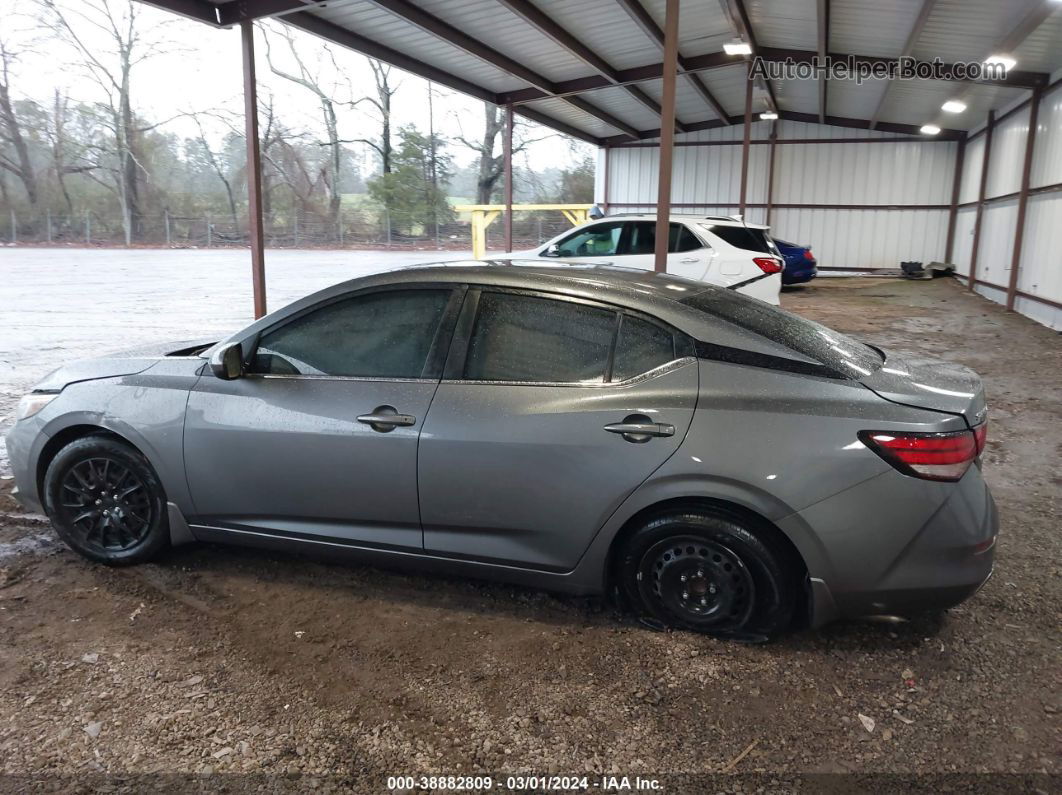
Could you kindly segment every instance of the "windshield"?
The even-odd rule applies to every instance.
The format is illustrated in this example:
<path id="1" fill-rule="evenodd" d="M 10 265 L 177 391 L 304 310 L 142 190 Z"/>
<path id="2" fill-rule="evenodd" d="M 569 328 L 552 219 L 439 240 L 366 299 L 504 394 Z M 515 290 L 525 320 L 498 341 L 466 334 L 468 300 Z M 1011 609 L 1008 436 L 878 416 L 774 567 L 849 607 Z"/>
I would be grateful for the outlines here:
<path id="1" fill-rule="evenodd" d="M 881 367 L 884 358 L 877 350 L 820 324 L 731 290 L 711 289 L 683 299 L 682 303 L 755 333 L 820 363 L 846 376 L 857 379 L 868 376 Z"/>

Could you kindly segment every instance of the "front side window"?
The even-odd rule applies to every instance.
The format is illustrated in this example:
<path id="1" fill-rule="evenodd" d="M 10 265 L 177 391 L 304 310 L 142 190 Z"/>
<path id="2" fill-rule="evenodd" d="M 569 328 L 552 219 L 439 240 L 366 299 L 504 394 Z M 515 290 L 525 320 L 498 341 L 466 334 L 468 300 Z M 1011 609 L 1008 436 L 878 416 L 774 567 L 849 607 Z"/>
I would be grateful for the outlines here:
<path id="1" fill-rule="evenodd" d="M 622 228 L 622 222 L 607 222 L 587 226 L 575 232 L 549 248 L 547 252 L 550 256 L 567 257 L 606 257 L 615 256 L 617 252 Z"/>
<path id="2" fill-rule="evenodd" d="M 391 378 L 420 378 L 451 293 L 445 289 L 412 289 L 371 293 L 335 302 L 301 316 L 277 329 L 262 335 L 250 372 L 266 374 Z"/>
<path id="3" fill-rule="evenodd" d="M 615 350 L 613 370 L 611 380 L 618 382 L 640 375 L 672 361 L 676 358 L 675 341 L 673 333 L 653 323 L 631 315 L 625 315 L 622 320 Z"/>
<path id="4" fill-rule="evenodd" d="M 573 302 L 518 294 L 485 292 L 480 296 L 476 323 L 469 344 L 463 378 L 470 380 L 590 384 L 603 383 L 616 326 L 616 313 L 606 309 Z"/>

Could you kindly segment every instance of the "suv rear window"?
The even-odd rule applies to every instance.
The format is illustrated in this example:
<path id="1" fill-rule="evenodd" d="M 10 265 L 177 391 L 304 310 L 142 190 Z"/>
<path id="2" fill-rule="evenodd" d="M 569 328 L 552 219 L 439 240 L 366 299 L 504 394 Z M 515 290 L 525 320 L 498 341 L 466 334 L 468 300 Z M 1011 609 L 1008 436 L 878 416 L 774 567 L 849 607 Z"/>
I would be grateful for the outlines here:
<path id="1" fill-rule="evenodd" d="M 877 350 L 822 325 L 750 297 L 725 289 L 710 289 L 684 299 L 681 303 L 734 324 L 784 346 L 845 376 L 855 379 L 868 376 L 881 367 L 884 358 Z"/>
<path id="2" fill-rule="evenodd" d="M 718 225 L 703 223 L 702 226 L 729 244 L 740 249 L 758 252 L 773 253 L 772 248 L 767 237 L 765 230 L 740 226 Z"/>

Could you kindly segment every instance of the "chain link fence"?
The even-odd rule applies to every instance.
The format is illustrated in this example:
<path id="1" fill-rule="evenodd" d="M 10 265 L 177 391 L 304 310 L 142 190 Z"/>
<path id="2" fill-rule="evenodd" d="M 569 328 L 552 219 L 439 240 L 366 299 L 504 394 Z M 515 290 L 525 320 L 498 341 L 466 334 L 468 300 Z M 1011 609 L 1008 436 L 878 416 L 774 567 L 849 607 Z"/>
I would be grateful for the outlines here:
<path id="1" fill-rule="evenodd" d="M 388 211 L 341 209 L 336 220 L 309 213 L 276 214 L 265 222 L 264 236 L 267 248 L 345 247 L 471 249 L 471 224 L 464 220 L 417 226 L 412 230 L 391 222 Z M 90 211 L 68 214 L 45 211 L 9 210 L 0 212 L 0 244 L 119 246 L 126 244 L 125 226 L 121 217 Z M 203 248 L 248 245 L 247 215 L 177 215 L 165 211 L 159 214 L 137 216 L 133 218 L 131 241 L 133 245 Z M 513 218 L 513 246 L 515 250 L 532 248 L 571 227 L 559 212 L 515 212 Z M 488 249 L 504 249 L 504 222 L 500 217 L 487 230 Z"/>

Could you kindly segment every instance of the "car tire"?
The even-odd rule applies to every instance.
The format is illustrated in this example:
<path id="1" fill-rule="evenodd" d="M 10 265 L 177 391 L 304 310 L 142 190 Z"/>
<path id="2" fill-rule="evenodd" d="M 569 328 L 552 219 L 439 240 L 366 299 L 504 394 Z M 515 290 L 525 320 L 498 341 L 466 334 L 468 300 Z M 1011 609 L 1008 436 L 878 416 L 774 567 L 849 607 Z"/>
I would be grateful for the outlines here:
<path id="1" fill-rule="evenodd" d="M 87 559 L 112 566 L 131 565 L 153 559 L 170 546 L 165 493 L 157 476 L 147 459 L 132 446 L 109 436 L 88 436 L 69 443 L 58 452 L 46 470 L 43 486 L 46 512 L 58 534 L 67 545 Z"/>
<path id="2" fill-rule="evenodd" d="M 763 641 L 790 627 L 801 590 L 787 554 L 770 534 L 752 529 L 733 517 L 695 512 L 684 512 L 656 517 L 637 530 L 627 541 L 618 562 L 619 585 L 630 604 L 636 606 L 664 626 L 701 632 L 721 637 Z"/>

